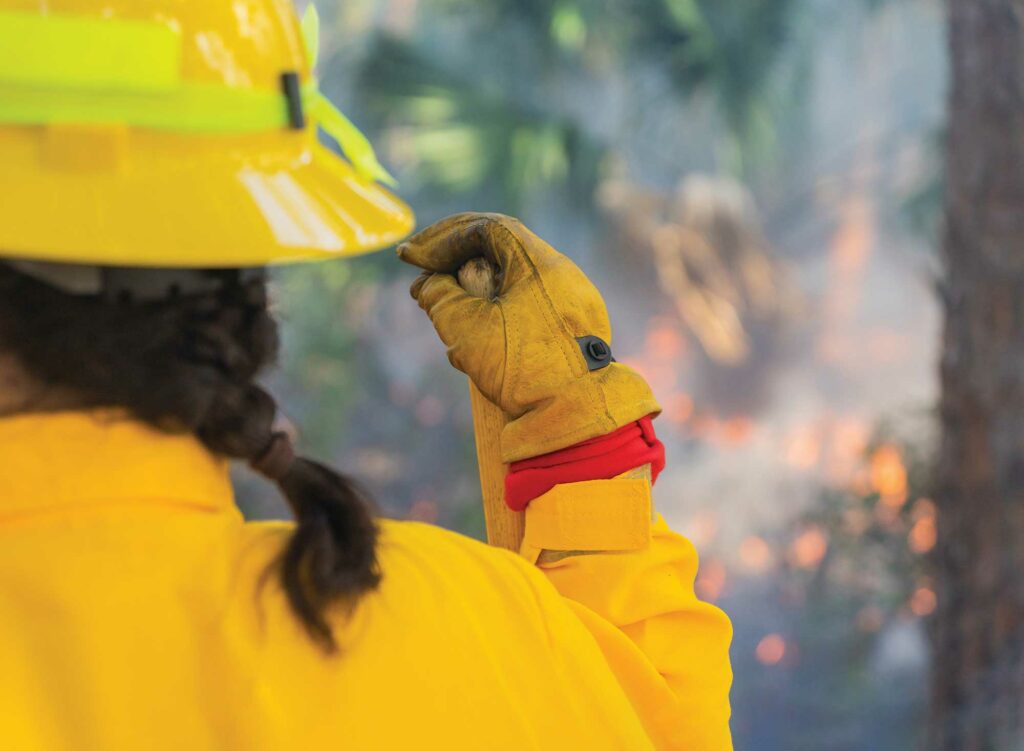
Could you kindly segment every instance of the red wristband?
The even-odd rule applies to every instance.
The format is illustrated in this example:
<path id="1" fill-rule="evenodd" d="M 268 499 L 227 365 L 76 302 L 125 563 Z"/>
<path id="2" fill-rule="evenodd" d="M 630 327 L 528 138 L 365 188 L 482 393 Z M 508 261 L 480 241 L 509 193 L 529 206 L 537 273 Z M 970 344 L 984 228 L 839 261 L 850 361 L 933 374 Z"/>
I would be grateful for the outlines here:
<path id="1" fill-rule="evenodd" d="M 652 484 L 665 465 L 664 446 L 656 437 L 651 417 L 647 416 L 606 435 L 595 438 L 555 452 L 512 463 L 505 479 L 505 502 L 512 510 L 523 511 L 532 499 L 542 495 L 558 484 L 612 478 L 646 464 L 651 464 Z"/>

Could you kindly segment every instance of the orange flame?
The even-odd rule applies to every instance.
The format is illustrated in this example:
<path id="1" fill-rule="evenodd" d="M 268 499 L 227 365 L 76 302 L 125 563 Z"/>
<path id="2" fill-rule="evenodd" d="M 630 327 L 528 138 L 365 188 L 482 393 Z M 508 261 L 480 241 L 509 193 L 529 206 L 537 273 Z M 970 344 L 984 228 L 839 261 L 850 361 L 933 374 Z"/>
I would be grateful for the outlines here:
<path id="1" fill-rule="evenodd" d="M 910 608 L 914 615 L 921 617 L 925 617 L 931 614 L 935 609 L 937 605 L 937 597 L 934 591 L 927 586 L 922 586 L 917 588 L 911 597 L 909 603 Z"/>
<path id="2" fill-rule="evenodd" d="M 682 392 L 678 392 L 670 396 L 665 406 L 664 416 L 671 422 L 678 425 L 684 424 L 692 417 L 694 410 L 694 404 L 692 398 L 687 394 Z"/>
<path id="3" fill-rule="evenodd" d="M 908 544 L 911 550 L 918 554 L 922 554 L 926 553 L 932 549 L 936 543 L 937 535 L 935 520 L 933 517 L 923 516 L 914 523 L 908 536 Z"/>
<path id="4" fill-rule="evenodd" d="M 686 349 L 686 341 L 680 333 L 677 328 L 667 323 L 660 323 L 657 318 L 651 325 L 646 334 L 645 346 L 648 356 L 661 360 L 675 360 L 684 354 Z"/>
<path id="5" fill-rule="evenodd" d="M 820 563 L 828 550 L 828 537 L 824 530 L 817 526 L 811 526 L 802 532 L 793 542 L 790 548 L 790 560 L 800 568 L 812 568 Z"/>
<path id="6" fill-rule="evenodd" d="M 879 494 L 883 504 L 892 508 L 899 508 L 907 501 L 907 475 L 901 453 L 895 445 L 885 444 L 876 449 L 870 459 L 870 480 L 873 490 Z"/>
<path id="7" fill-rule="evenodd" d="M 750 417 L 744 416 L 737 416 L 724 422 L 722 426 L 722 437 L 723 441 L 727 446 L 734 447 L 741 446 L 749 441 L 753 433 L 755 426 L 754 422 Z"/>
<path id="8" fill-rule="evenodd" d="M 776 633 L 772 633 L 765 636 L 760 640 L 755 650 L 755 654 L 758 661 L 765 665 L 770 666 L 776 665 L 784 658 L 786 651 L 786 643 L 783 637 Z"/>

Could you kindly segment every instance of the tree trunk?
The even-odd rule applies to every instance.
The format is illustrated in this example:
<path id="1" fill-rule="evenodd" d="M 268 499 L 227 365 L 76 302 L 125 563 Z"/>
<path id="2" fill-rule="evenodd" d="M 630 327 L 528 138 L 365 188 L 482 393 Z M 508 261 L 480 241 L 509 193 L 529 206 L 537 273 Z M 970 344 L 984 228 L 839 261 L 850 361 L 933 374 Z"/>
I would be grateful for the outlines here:
<path id="1" fill-rule="evenodd" d="M 941 441 L 936 492 L 939 515 L 939 535 L 934 558 L 939 604 L 933 623 L 932 701 L 926 748 L 930 751 L 995 751 L 1024 748 L 1024 0 L 949 0 L 949 40 L 952 68 L 946 179 L 945 232 L 943 248 L 945 267 L 945 324 L 941 372 Z"/>

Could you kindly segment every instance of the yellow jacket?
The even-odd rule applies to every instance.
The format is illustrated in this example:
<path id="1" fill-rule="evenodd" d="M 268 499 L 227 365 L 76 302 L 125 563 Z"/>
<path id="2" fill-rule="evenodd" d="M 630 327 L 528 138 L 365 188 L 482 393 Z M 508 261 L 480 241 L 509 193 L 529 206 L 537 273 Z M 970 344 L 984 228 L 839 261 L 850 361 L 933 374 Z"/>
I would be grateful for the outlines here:
<path id="1" fill-rule="evenodd" d="M 521 558 L 429 525 L 384 521 L 380 554 L 384 581 L 337 630 L 342 653 L 328 658 L 313 645 L 291 614 L 274 576 L 263 576 L 291 531 L 288 523 L 246 523 L 234 504 L 226 466 L 190 437 L 166 435 L 109 414 L 66 413 L 0 419 L 0 739 L 12 751 L 67 749 L 137 750 L 272 749 L 728 749 L 729 621 L 719 610 L 695 599 L 692 584 L 698 562 L 692 545 L 657 521 L 645 552 L 571 557 L 540 570 Z"/>

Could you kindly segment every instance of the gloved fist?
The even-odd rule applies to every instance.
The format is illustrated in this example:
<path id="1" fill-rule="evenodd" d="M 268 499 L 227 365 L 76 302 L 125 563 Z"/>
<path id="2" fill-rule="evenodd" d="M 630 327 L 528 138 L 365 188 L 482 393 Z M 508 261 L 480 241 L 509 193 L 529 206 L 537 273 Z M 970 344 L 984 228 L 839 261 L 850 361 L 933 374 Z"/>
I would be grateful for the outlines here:
<path id="1" fill-rule="evenodd" d="M 465 213 L 446 218 L 410 238 L 397 249 L 400 259 L 427 271 L 413 285 L 411 293 L 429 316 L 448 351 L 450 363 L 469 376 L 483 394 L 511 417 L 501 436 L 502 458 L 506 463 L 544 454 L 608 433 L 660 409 L 645 381 L 633 370 L 613 360 L 610 349 L 611 333 L 606 307 L 598 291 L 578 267 L 513 218 L 498 214 Z M 461 288 L 454 276 L 465 262 L 483 256 L 498 269 L 497 295 L 492 301 L 474 297 Z"/>

